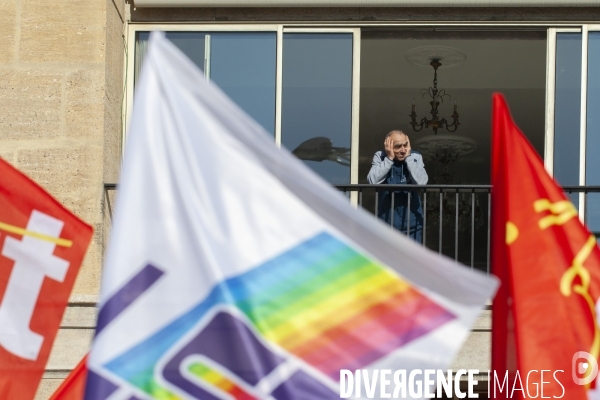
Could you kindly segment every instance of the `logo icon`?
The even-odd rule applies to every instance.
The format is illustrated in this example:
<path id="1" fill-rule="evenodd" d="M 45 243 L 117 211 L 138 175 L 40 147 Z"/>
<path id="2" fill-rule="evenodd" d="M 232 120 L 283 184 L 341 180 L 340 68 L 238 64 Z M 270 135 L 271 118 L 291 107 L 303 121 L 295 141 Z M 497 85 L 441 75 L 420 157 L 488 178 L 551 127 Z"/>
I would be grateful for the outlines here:
<path id="1" fill-rule="evenodd" d="M 590 383 L 595 379 L 598 374 L 598 364 L 596 358 L 589 353 L 583 351 L 579 351 L 574 354 L 572 360 L 572 373 L 573 381 L 578 385 L 586 385 Z"/>
<path id="2" fill-rule="evenodd" d="M 0 345 L 11 353 L 24 359 L 33 360 L 37 359 L 44 340 L 44 336 L 31 330 L 31 321 L 45 277 L 59 282 L 63 282 L 67 273 L 70 263 L 65 260 L 53 255 L 56 245 L 70 247 L 73 243 L 59 237 L 65 223 L 34 209 L 25 229 L 0 222 L 0 228 L 23 236 L 20 241 L 12 237 L 6 237 L 1 250 L 1 255 L 15 262 L 4 294 L 0 301 Z"/>

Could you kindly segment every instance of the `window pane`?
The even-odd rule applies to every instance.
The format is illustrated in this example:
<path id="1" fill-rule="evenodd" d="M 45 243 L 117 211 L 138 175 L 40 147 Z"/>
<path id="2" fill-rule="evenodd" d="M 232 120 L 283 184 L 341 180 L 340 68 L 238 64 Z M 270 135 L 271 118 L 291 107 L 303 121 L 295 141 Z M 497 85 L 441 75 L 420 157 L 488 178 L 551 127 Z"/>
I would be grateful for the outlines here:
<path id="1" fill-rule="evenodd" d="M 581 93 L 581 64 L 582 38 L 581 33 L 558 33 L 556 49 L 556 80 L 555 113 L 554 156 L 554 176 L 561 185 L 579 185 L 580 143 L 580 115 Z"/>
<path id="2" fill-rule="evenodd" d="M 332 184 L 348 184 L 350 180 L 350 162 L 352 87 L 352 34 L 318 34 L 291 33 L 284 34 L 283 49 L 282 127 L 282 144 L 291 150 L 311 168 Z"/>
<path id="3" fill-rule="evenodd" d="M 557 33 L 556 58 L 555 105 L 554 160 L 554 178 L 562 185 L 579 185 L 580 151 L 580 125 L 582 37 L 581 33 Z M 566 193 L 577 208 L 579 204 L 579 193 Z"/>
<path id="4" fill-rule="evenodd" d="M 205 50 L 205 33 L 199 32 L 166 32 L 166 37 L 172 42 L 184 53 L 202 70 L 204 70 Z"/>
<path id="5" fill-rule="evenodd" d="M 147 50 L 148 41 L 150 32 L 138 32 L 136 41 L 135 50 L 135 54 L 134 78 L 134 88 L 135 88 L 140 77 L 140 73 Z"/>
<path id="6" fill-rule="evenodd" d="M 275 118 L 276 47 L 276 32 L 166 32 L 166 37 L 170 40 L 196 64 L 203 72 L 206 65 L 210 65 L 210 78 L 237 104 L 274 136 Z M 149 32 L 139 32 L 136 47 L 136 83 L 147 46 Z M 206 42 L 210 43 L 208 51 L 206 47 Z"/>
<path id="7" fill-rule="evenodd" d="M 210 55 L 210 78 L 236 103 L 273 135 L 275 130 L 275 97 L 276 67 L 276 32 L 237 32 L 235 33 L 219 33 L 211 34 Z"/>
<path id="8" fill-rule="evenodd" d="M 598 156 L 598 149 L 600 149 L 600 98 L 596 95 L 600 90 L 600 71 L 597 69 L 600 64 L 600 32 L 589 32 L 588 55 L 587 120 L 586 129 L 587 127 L 586 143 L 586 185 L 600 185 L 600 159 Z M 587 198 L 587 224 L 591 231 L 596 233 L 600 232 L 600 194 L 589 194 Z"/>

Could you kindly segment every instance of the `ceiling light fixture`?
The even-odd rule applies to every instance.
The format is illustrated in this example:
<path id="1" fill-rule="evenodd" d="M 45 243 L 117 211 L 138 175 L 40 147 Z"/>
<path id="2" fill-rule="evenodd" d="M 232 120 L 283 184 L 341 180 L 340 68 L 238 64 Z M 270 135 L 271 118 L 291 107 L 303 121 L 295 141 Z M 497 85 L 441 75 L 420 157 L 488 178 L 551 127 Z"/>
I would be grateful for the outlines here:
<path id="1" fill-rule="evenodd" d="M 434 59 L 429 63 L 434 69 L 434 73 L 433 86 L 426 89 L 421 90 L 422 97 L 429 95 L 432 100 L 430 101 L 432 118 L 430 119 L 423 117 L 419 124 L 417 121 L 416 106 L 413 98 L 412 111 L 410 115 L 411 119 L 411 124 L 414 131 L 420 131 L 424 128 L 433 128 L 434 134 L 437 134 L 438 129 L 446 128 L 449 132 L 455 132 L 460 124 L 459 120 L 458 107 L 455 100 L 454 108 L 454 112 L 451 117 L 454 119 L 451 125 L 445 118 L 439 118 L 438 113 L 438 107 L 441 101 L 443 103 L 445 97 L 451 100 L 451 96 L 445 92 L 445 89 L 438 90 L 437 85 L 437 69 L 442 65 L 439 59 Z"/>

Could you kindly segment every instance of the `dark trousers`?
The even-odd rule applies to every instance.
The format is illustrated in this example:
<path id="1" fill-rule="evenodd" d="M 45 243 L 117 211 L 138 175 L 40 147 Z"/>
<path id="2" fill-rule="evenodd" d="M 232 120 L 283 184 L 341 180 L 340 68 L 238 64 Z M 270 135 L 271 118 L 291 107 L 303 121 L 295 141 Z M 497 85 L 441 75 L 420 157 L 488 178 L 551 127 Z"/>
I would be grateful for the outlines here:
<path id="1" fill-rule="evenodd" d="M 380 196 L 378 217 L 398 230 L 407 235 L 418 243 L 422 243 L 423 221 L 423 213 L 420 199 L 416 192 L 408 194 L 407 192 L 394 192 L 394 213 L 391 209 L 391 193 L 383 192 Z M 411 197 L 410 211 L 408 208 L 408 195 L 412 196 Z M 407 230 L 408 218 L 408 213 L 410 213 L 410 228 Z"/>

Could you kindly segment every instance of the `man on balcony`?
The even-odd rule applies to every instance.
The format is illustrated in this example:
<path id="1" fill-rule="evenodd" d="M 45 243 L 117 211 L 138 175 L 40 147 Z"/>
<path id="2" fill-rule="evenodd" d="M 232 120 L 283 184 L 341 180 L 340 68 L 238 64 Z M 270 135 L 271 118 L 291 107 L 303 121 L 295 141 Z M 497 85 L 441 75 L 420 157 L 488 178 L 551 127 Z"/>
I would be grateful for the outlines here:
<path id="1" fill-rule="evenodd" d="M 367 179 L 372 184 L 414 184 L 425 185 L 428 181 L 428 176 L 425 170 L 421 154 L 415 151 L 411 151 L 410 142 L 408 136 L 400 130 L 394 130 L 387 134 L 384 143 L 384 151 L 379 151 L 375 153 Z M 405 233 L 414 240 L 422 243 L 423 213 L 420 197 L 417 191 L 392 190 L 379 192 L 378 217 Z M 392 211 L 392 194 L 394 207 Z M 410 210 L 408 209 L 410 196 Z"/>

